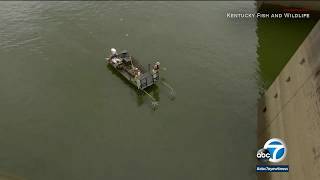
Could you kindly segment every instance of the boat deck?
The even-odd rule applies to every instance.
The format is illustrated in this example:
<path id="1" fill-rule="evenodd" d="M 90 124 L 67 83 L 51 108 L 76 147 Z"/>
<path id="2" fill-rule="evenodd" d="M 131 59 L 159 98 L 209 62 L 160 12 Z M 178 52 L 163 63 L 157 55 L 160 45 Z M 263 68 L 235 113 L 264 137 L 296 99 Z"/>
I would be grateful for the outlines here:
<path id="1" fill-rule="evenodd" d="M 114 67 L 114 69 L 120 73 L 129 81 L 139 89 L 144 89 L 155 84 L 159 79 L 159 78 L 158 74 L 156 78 L 153 77 L 153 76 L 150 72 L 145 70 L 145 69 L 136 59 L 131 56 L 128 55 L 126 51 L 125 55 L 124 53 L 119 54 L 118 57 L 119 58 L 121 59 L 123 63 L 119 65 L 117 65 L 111 62 L 111 60 L 110 58 L 107 62 Z M 138 80 L 135 77 L 134 71 L 132 68 L 132 66 L 137 67 L 139 70 L 141 74 L 139 78 L 140 82 L 140 87 L 137 86 L 136 80 Z"/>

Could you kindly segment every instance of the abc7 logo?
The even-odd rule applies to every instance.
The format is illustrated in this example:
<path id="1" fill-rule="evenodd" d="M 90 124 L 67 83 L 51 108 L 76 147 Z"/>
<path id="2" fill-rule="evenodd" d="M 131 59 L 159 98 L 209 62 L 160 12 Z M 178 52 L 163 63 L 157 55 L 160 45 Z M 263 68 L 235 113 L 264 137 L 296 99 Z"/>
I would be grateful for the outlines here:
<path id="1" fill-rule="evenodd" d="M 263 148 L 259 150 L 258 151 L 256 156 L 259 161 L 264 162 L 268 162 L 271 156 L 268 150 L 267 149 L 263 149 Z"/>
<path id="2" fill-rule="evenodd" d="M 268 140 L 265 144 L 263 148 L 257 151 L 257 155 L 256 156 L 259 161 L 264 162 L 270 162 L 277 163 L 283 160 L 285 160 L 284 159 L 286 155 L 286 147 L 285 143 L 281 140 L 276 138 Z"/>

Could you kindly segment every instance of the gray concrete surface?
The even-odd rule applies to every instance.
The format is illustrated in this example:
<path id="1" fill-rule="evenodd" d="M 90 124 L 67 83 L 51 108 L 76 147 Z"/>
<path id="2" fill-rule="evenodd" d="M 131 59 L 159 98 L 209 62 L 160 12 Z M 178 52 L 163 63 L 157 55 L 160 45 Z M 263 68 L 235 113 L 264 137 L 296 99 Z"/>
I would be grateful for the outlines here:
<path id="1" fill-rule="evenodd" d="M 320 21 L 319 21 L 298 49 L 273 83 L 265 93 L 259 103 L 258 114 L 258 147 L 262 147 L 265 142 L 270 138 L 281 138 L 286 142 L 288 149 L 287 158 L 280 164 L 289 164 L 290 168 L 290 173 L 280 173 L 258 174 L 258 180 L 268 179 L 277 180 L 320 180 Z"/>

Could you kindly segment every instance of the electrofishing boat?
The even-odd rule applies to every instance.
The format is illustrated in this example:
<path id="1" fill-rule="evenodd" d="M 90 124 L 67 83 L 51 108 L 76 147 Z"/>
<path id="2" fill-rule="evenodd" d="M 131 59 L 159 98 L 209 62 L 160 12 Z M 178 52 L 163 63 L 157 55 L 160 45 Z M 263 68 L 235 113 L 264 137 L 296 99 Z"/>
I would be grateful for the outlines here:
<path id="1" fill-rule="evenodd" d="M 127 50 L 123 50 L 118 54 L 116 49 L 115 48 L 111 48 L 111 52 L 110 57 L 106 58 L 106 62 L 109 64 L 124 77 L 131 83 L 139 89 L 142 90 L 155 84 L 159 81 L 159 77 L 160 63 L 158 62 L 154 63 L 152 67 L 149 63 L 148 65 L 148 69 L 146 69 L 143 65 L 139 63 L 137 59 L 130 55 Z"/>

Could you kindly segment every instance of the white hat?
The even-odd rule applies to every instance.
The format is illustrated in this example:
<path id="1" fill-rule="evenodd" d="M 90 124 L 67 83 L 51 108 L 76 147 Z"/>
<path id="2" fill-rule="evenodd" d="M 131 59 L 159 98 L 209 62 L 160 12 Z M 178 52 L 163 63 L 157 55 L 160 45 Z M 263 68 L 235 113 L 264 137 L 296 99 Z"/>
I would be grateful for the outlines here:
<path id="1" fill-rule="evenodd" d="M 117 52 L 115 48 L 111 48 L 111 52 L 114 56 Z"/>

